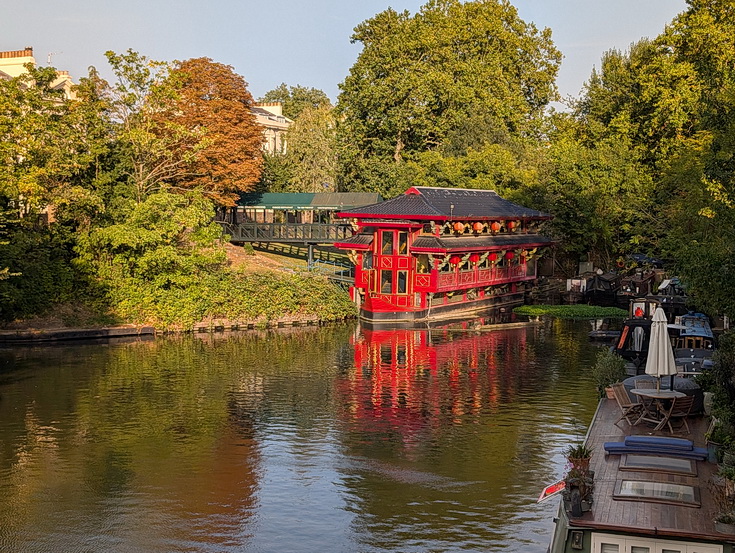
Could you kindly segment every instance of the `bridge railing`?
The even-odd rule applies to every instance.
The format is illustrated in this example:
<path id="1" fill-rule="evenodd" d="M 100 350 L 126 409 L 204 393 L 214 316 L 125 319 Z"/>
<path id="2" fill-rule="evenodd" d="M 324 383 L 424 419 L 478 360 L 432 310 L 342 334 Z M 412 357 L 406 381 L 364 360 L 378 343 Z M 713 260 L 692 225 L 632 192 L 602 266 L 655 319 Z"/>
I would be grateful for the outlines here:
<path id="1" fill-rule="evenodd" d="M 230 234 L 232 242 L 272 242 L 327 243 L 351 237 L 354 231 L 350 224 L 298 223 L 240 223 L 236 224 L 218 221 L 225 233 Z"/>

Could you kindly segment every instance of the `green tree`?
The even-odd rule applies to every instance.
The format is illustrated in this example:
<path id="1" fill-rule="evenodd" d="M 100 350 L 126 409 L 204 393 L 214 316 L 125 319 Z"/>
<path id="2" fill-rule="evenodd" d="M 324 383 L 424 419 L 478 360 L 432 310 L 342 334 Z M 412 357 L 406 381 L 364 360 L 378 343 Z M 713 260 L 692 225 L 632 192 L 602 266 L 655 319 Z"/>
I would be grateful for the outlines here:
<path id="1" fill-rule="evenodd" d="M 267 152 L 263 154 L 263 166 L 260 180 L 256 186 L 255 191 L 260 193 L 269 192 L 287 192 L 291 191 L 294 168 L 290 156 L 277 153 L 273 154 Z"/>
<path id="2" fill-rule="evenodd" d="M 399 191 L 392 184 L 401 173 L 400 164 L 421 152 L 432 150 L 465 150 L 506 134 L 534 134 L 545 107 L 557 95 L 554 82 L 561 56 L 552 44 L 550 30 L 538 31 L 535 26 L 521 20 L 513 6 L 505 0 L 480 0 L 469 2 L 454 0 L 431 0 L 414 16 L 389 9 L 360 24 L 351 39 L 363 45 L 363 50 L 342 85 L 338 103 L 339 137 L 342 180 L 346 189 L 379 191 L 387 197 Z M 484 121 L 486 131 L 466 143 L 458 139 L 457 130 L 471 125 L 475 118 Z"/>
<path id="3" fill-rule="evenodd" d="M 288 130 L 287 139 L 288 146 L 287 155 L 293 169 L 290 190 L 296 192 L 331 192 L 336 191 L 337 168 L 335 124 L 332 109 L 329 105 L 315 108 L 308 107 L 303 110 L 298 118 Z"/>
<path id="4" fill-rule="evenodd" d="M 278 87 L 265 93 L 258 101 L 262 103 L 275 102 L 280 102 L 282 105 L 283 115 L 293 120 L 297 120 L 305 109 L 309 108 L 313 109 L 331 107 L 331 102 L 327 95 L 321 90 L 298 85 L 294 86 L 288 86 L 282 82 Z"/>
<path id="5" fill-rule="evenodd" d="M 120 163 L 137 203 L 143 202 L 148 195 L 159 190 L 172 183 L 196 176 L 193 163 L 197 155 L 207 144 L 205 140 L 206 129 L 200 128 L 191 130 L 172 117 L 176 110 L 181 83 L 170 75 L 171 67 L 167 63 L 154 61 L 129 49 L 124 55 L 109 51 L 105 54 L 116 78 L 116 82 L 108 88 L 109 115 L 115 126 L 115 140 L 120 153 Z"/>

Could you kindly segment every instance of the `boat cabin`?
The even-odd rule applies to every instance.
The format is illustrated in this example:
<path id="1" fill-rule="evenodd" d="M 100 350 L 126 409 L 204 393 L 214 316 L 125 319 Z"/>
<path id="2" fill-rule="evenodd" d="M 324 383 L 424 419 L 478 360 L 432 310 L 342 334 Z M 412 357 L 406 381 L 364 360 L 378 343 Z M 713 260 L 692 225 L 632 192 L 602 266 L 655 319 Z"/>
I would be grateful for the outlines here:
<path id="1" fill-rule="evenodd" d="M 669 318 L 668 330 L 677 364 L 695 370 L 682 370 L 682 372 L 698 372 L 709 364 L 704 361 L 712 356 L 715 348 L 715 340 L 707 315 L 690 312 L 684 315 L 672 317 L 665 307 L 670 305 L 663 301 L 666 298 L 655 296 L 631 300 L 629 307 L 629 317 L 624 321 L 622 329 L 614 347 L 616 353 L 634 365 L 639 374 L 645 367 L 651 330 L 651 322 L 656 308 L 661 306 Z"/>
<path id="2" fill-rule="evenodd" d="M 371 321 L 411 321 L 441 317 L 503 305 L 520 305 L 523 301 L 524 291 L 536 281 L 538 257 L 554 242 L 541 234 L 541 224 L 552 216 L 516 204 L 502 198 L 494 191 L 447 188 L 412 187 L 401 196 L 382 202 L 338 213 L 339 217 L 351 220 L 357 231 L 353 237 L 334 243 L 336 247 L 346 251 L 355 266 L 354 285 L 351 289 L 352 298 L 358 304 L 362 318 Z"/>

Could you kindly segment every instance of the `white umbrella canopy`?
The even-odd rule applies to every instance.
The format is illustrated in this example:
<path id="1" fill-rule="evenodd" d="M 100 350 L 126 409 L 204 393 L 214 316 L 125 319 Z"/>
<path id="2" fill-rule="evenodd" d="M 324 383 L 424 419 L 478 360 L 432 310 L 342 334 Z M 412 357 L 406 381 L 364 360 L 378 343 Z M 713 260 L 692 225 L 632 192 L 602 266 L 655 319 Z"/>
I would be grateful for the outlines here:
<path id="1" fill-rule="evenodd" d="M 677 372 L 674 355 L 667 329 L 667 321 L 666 316 L 662 308 L 658 307 L 655 311 L 652 321 L 648 353 L 645 370 L 646 374 L 657 377 L 657 388 L 660 388 L 660 381 L 661 377 L 675 375 Z"/>

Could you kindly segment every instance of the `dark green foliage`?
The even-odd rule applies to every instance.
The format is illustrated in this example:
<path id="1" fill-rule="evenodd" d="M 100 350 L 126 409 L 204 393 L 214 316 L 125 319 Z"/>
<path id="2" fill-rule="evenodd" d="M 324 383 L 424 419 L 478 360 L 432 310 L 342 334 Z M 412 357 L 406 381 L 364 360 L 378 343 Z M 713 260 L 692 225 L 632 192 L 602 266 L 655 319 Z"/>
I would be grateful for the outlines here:
<path id="1" fill-rule="evenodd" d="M 114 293 L 116 311 L 122 318 L 135 322 L 153 324 L 160 328 L 188 330 L 196 323 L 213 319 L 246 322 L 260 321 L 265 322 L 292 317 L 317 318 L 321 320 L 336 320 L 355 315 L 355 308 L 344 291 L 322 278 L 271 273 L 246 275 L 235 273 L 220 272 L 203 274 L 195 283 L 174 288 L 161 288 L 140 280 L 131 278 L 121 280 Z"/>
<path id="2" fill-rule="evenodd" d="M 727 428 L 735 428 L 735 332 L 729 331 L 720 337 L 717 348 L 713 356 L 714 364 L 713 368 L 697 377 L 697 381 L 704 391 L 713 392 L 713 412 Z M 730 438 L 735 442 L 735 434 Z"/>
<path id="3" fill-rule="evenodd" d="M 520 315 L 535 316 L 544 316 L 544 315 L 562 318 L 624 318 L 628 315 L 626 311 L 615 307 L 604 307 L 585 305 L 526 305 L 515 308 L 513 312 Z"/>
<path id="4" fill-rule="evenodd" d="M 6 322 L 46 312 L 54 302 L 78 299 L 82 292 L 79 287 L 81 283 L 81 277 L 71 264 L 74 257 L 69 241 L 60 233 L 52 229 L 36 228 L 29 226 L 15 227 L 8 235 L 8 243 L 0 247 L 0 267 L 11 266 L 15 275 L 0 281 L 0 319 Z"/>

